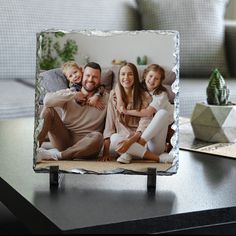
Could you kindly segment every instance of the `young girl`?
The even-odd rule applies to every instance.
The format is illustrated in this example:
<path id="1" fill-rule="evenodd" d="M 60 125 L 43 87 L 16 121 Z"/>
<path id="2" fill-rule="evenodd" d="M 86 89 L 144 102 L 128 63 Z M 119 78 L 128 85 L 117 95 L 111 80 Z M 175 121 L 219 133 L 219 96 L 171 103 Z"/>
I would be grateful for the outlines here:
<path id="1" fill-rule="evenodd" d="M 127 115 L 142 117 L 150 117 L 150 123 L 137 142 L 144 145 L 148 142 L 149 149 L 154 153 L 159 154 L 165 151 L 169 152 L 172 147 L 170 143 L 170 139 L 173 134 L 173 130 L 171 129 L 171 125 L 174 121 L 173 116 L 174 107 L 169 101 L 166 88 L 161 84 L 165 77 L 165 73 L 164 69 L 160 66 L 156 64 L 151 64 L 144 70 L 142 83 L 144 88 L 152 95 L 152 101 L 147 108 L 139 110 L 128 110 L 123 106 L 123 102 L 119 94 L 120 92 L 118 87 L 116 87 L 116 91 L 118 99 L 118 103 L 120 107 L 121 112 Z M 131 157 L 126 155 L 117 160 L 123 163 L 129 163 L 128 159 L 131 160 Z M 125 152 L 131 144 L 131 141 L 128 146 L 122 147 L 117 151 Z M 166 139 L 165 149 L 163 149 L 163 137 L 159 137 L 167 135 Z M 168 132 L 164 130 L 166 120 L 167 118 Z M 161 122 L 164 125 L 161 128 Z"/>
<path id="2" fill-rule="evenodd" d="M 82 105 L 88 104 L 91 106 L 93 106 L 100 110 L 104 109 L 104 105 L 101 103 L 100 98 L 103 94 L 105 90 L 105 87 L 102 85 L 100 85 L 96 92 L 92 97 L 87 100 L 85 96 L 80 92 L 82 87 L 82 83 L 83 71 L 82 67 L 81 67 L 74 61 L 71 61 L 67 62 L 62 65 L 62 69 L 63 73 L 67 79 L 69 83 L 69 87 L 71 91 L 78 92 L 79 95 L 78 96 L 79 104 Z"/>

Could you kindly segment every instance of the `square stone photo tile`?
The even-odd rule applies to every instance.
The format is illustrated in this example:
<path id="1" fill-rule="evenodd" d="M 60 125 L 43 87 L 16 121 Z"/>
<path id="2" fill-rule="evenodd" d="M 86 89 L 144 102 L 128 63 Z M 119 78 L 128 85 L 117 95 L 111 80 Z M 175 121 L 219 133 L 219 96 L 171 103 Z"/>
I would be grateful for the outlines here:
<path id="1" fill-rule="evenodd" d="M 35 107 L 34 150 L 33 167 L 36 172 L 48 172 L 51 166 L 58 166 L 60 172 L 82 174 L 141 174 L 146 175 L 151 167 L 158 175 L 171 175 L 177 173 L 179 156 L 178 136 L 179 102 L 179 33 L 175 31 L 87 31 L 71 32 L 49 30 L 37 33 L 37 61 Z"/>

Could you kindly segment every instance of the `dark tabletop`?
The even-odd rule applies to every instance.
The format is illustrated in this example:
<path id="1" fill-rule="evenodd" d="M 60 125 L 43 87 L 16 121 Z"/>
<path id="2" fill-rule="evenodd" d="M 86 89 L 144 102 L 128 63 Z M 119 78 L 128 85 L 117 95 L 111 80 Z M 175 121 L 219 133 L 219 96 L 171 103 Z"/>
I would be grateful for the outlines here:
<path id="1" fill-rule="evenodd" d="M 179 229 L 231 222 L 236 221 L 236 160 L 228 158 L 183 151 L 179 152 L 179 168 L 176 175 L 169 176 L 157 176 L 157 184 L 155 194 L 147 192 L 147 176 L 139 175 L 87 175 L 65 174 L 62 184 L 58 189 L 49 189 L 49 175 L 44 173 L 35 173 L 33 169 L 33 132 L 34 118 L 23 118 L 21 119 L 0 121 L 0 199 L 32 232 L 47 233 L 68 232 L 72 233 L 85 232 L 142 233 L 166 232 Z"/>

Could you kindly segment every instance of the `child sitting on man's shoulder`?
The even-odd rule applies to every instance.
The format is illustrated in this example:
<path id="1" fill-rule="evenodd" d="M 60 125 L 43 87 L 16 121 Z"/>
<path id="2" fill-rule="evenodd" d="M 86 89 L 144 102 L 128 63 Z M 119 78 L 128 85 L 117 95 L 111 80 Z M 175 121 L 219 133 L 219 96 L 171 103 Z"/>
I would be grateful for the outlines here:
<path id="1" fill-rule="evenodd" d="M 82 85 L 83 69 L 74 61 L 70 61 L 65 63 L 62 65 L 62 71 L 69 83 L 69 87 L 71 91 L 81 91 Z"/>
<path id="2" fill-rule="evenodd" d="M 69 83 L 69 87 L 71 91 L 80 93 L 79 94 L 79 104 L 82 105 L 88 104 L 89 105 L 95 107 L 100 110 L 104 109 L 104 104 L 100 101 L 105 91 L 105 87 L 104 85 L 100 85 L 97 89 L 97 90 L 93 96 L 87 99 L 87 98 L 81 91 L 82 87 L 83 69 L 74 61 L 70 61 L 65 63 L 62 65 L 62 71 Z"/>

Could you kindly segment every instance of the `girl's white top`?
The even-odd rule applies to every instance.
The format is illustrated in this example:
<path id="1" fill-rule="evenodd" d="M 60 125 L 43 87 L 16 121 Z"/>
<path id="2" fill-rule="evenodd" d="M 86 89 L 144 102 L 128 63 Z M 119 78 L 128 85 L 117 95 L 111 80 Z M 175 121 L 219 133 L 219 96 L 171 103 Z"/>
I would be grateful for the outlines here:
<path id="1" fill-rule="evenodd" d="M 170 103 L 168 97 L 167 93 L 163 91 L 161 94 L 155 95 L 151 91 L 150 93 L 152 96 L 152 101 L 149 105 L 156 109 L 156 111 L 161 110 L 159 109 L 164 109 L 168 111 L 169 113 L 169 124 L 172 124 L 174 121 L 174 105 Z"/>

